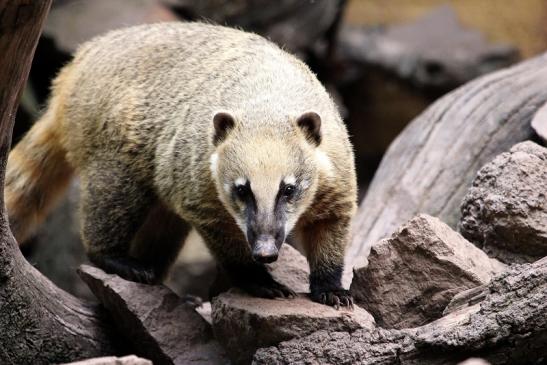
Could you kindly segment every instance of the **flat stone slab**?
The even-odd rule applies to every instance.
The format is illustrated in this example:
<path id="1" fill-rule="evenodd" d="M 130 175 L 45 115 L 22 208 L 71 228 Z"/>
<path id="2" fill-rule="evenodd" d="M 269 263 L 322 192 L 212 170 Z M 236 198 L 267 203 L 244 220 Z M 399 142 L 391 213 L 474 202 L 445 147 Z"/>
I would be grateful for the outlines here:
<path id="1" fill-rule="evenodd" d="M 258 348 L 274 345 L 282 341 L 305 336 L 322 329 L 349 331 L 364 328 L 370 329 L 375 327 L 373 317 L 367 312 L 356 305 L 353 311 L 345 309 L 337 310 L 331 307 L 313 302 L 306 296 L 302 295 L 292 299 L 267 299 L 252 297 L 234 289 L 215 298 L 212 303 L 213 328 L 216 337 L 224 346 L 233 363 L 249 363 L 253 355 Z"/>
<path id="2" fill-rule="evenodd" d="M 146 285 L 125 280 L 116 275 L 110 275 L 99 269 L 88 265 L 82 265 L 77 272 L 88 285 L 94 294 L 107 309 L 110 313 L 119 331 L 133 346 L 138 355 L 152 360 L 154 364 L 226 364 L 224 352 L 218 343 L 214 340 L 210 325 L 193 308 L 165 286 L 159 285 Z"/>

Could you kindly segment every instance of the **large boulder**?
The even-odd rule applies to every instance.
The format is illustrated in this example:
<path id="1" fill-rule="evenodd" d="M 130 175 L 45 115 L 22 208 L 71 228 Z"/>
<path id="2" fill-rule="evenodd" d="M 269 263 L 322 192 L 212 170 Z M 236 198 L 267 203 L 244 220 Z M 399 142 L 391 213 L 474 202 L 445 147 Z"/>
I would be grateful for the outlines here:
<path id="1" fill-rule="evenodd" d="M 459 229 L 463 236 L 483 249 L 490 255 L 508 263 L 517 262 L 531 262 L 547 255 L 547 149 L 527 140 L 516 145 L 507 152 L 498 156 L 480 170 L 463 200 L 461 208 L 462 215 L 459 225 Z"/>
<path id="2" fill-rule="evenodd" d="M 82 265 L 79 270 L 79 274 L 112 316 L 120 334 L 125 337 L 135 350 L 137 354 L 152 360 L 154 364 L 225 364 L 227 360 L 220 345 L 214 340 L 210 325 L 188 304 L 166 287 L 161 285 L 148 285 L 127 281 L 115 275 L 107 274 L 98 268 Z"/>
<path id="3" fill-rule="evenodd" d="M 253 355 L 258 348 L 275 345 L 282 341 L 305 336 L 319 330 L 326 329 L 334 331 L 352 331 L 363 328 L 370 329 L 374 327 L 374 320 L 371 315 L 364 310 L 356 306 L 353 311 L 345 309 L 337 310 L 331 307 L 316 303 L 302 295 L 292 299 L 265 299 L 252 297 L 234 290 L 217 296 L 212 303 L 213 329 L 216 337 L 224 346 L 233 363 L 249 363 Z"/>
<path id="4" fill-rule="evenodd" d="M 404 328 L 422 325 L 442 316 L 443 310 L 456 293 L 489 282 L 492 276 L 504 270 L 504 265 L 491 258 L 437 218 L 422 214 L 410 220 L 389 238 L 382 240 L 371 248 L 368 266 L 354 271 L 354 278 L 350 288 L 356 302 L 360 304 L 374 316 L 380 326 L 387 328 Z"/>

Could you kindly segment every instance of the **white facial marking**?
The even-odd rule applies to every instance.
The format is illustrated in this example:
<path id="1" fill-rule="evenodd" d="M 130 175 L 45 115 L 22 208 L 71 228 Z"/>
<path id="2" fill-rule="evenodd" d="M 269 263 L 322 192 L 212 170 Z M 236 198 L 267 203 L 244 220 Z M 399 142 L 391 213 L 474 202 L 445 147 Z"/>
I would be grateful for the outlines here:
<path id="1" fill-rule="evenodd" d="M 284 184 L 287 185 L 295 185 L 296 181 L 296 179 L 294 175 L 289 175 L 283 179 Z"/>
<path id="2" fill-rule="evenodd" d="M 296 225 L 297 217 L 293 217 L 291 220 L 291 218 L 287 219 L 287 220 L 284 225 L 285 237 L 287 237 L 290 233 L 294 227 L 295 223 Z"/>
<path id="3" fill-rule="evenodd" d="M 245 178 L 241 177 L 240 177 L 236 179 L 234 183 L 237 186 L 242 186 L 246 185 L 246 181 L 247 182 Z"/>
<path id="4" fill-rule="evenodd" d="M 316 149 L 315 156 L 319 169 L 328 175 L 332 175 L 333 170 L 333 166 L 331 161 L 330 159 L 325 152 L 318 149 Z"/>
<path id="5" fill-rule="evenodd" d="M 213 153 L 210 158 L 210 168 L 211 172 L 214 177 L 217 177 L 218 163 L 218 155 L 217 153 Z"/>
<path id="6" fill-rule="evenodd" d="M 226 193 L 229 194 L 231 190 L 231 186 L 229 184 L 225 183 L 223 186 Z"/>

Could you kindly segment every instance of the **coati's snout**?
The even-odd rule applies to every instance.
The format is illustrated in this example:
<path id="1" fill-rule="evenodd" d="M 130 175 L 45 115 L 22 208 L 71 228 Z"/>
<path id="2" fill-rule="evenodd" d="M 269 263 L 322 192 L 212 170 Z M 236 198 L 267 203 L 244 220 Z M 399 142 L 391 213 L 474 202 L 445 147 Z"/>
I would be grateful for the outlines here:
<path id="1" fill-rule="evenodd" d="M 285 221 L 284 217 L 276 216 L 273 214 L 257 214 L 251 211 L 246 213 L 248 218 L 246 223 L 247 229 L 247 239 L 251 249 L 253 259 L 258 262 L 263 263 L 270 263 L 277 260 L 279 250 L 285 239 Z M 252 206 L 246 210 L 253 210 Z"/>
<path id="2" fill-rule="evenodd" d="M 282 243 L 278 245 L 275 238 L 269 235 L 262 235 L 257 238 L 255 242 L 250 242 L 252 249 L 252 256 L 255 261 L 262 263 L 270 263 L 276 261 L 278 257 L 279 247 Z"/>
<path id="3" fill-rule="evenodd" d="M 250 246 L 253 259 L 258 262 L 263 263 L 269 263 L 277 260 L 279 248 L 283 244 L 286 234 L 286 215 L 279 202 L 274 202 L 270 199 L 265 199 L 258 189 L 253 190 L 250 180 L 244 181 L 237 181 L 234 187 L 234 195 L 243 207 L 243 222 L 242 226 L 246 228 L 245 235 Z"/>

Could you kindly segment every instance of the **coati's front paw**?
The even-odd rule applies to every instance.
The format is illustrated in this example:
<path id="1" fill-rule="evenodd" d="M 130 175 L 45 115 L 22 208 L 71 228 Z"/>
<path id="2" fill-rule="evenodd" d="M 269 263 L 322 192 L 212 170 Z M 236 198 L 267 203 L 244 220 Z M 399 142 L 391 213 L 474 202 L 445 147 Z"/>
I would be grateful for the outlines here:
<path id="1" fill-rule="evenodd" d="M 257 297 L 273 299 L 276 298 L 292 298 L 296 297 L 296 293 L 292 290 L 284 285 L 272 280 L 271 282 L 265 283 L 248 283 L 240 284 L 241 289 L 252 295 Z"/>
<path id="2" fill-rule="evenodd" d="M 154 284 L 158 283 L 159 279 L 154 270 L 150 267 L 144 265 L 132 258 L 125 257 L 99 256 L 90 256 L 90 261 L 108 273 L 117 275 L 127 280 L 147 284 Z"/>
<path id="3" fill-rule="evenodd" d="M 338 310 L 341 306 L 353 309 L 353 299 L 349 291 L 341 288 L 331 289 L 320 290 L 322 289 L 312 291 L 311 296 L 312 300 L 319 303 L 331 306 Z"/>

